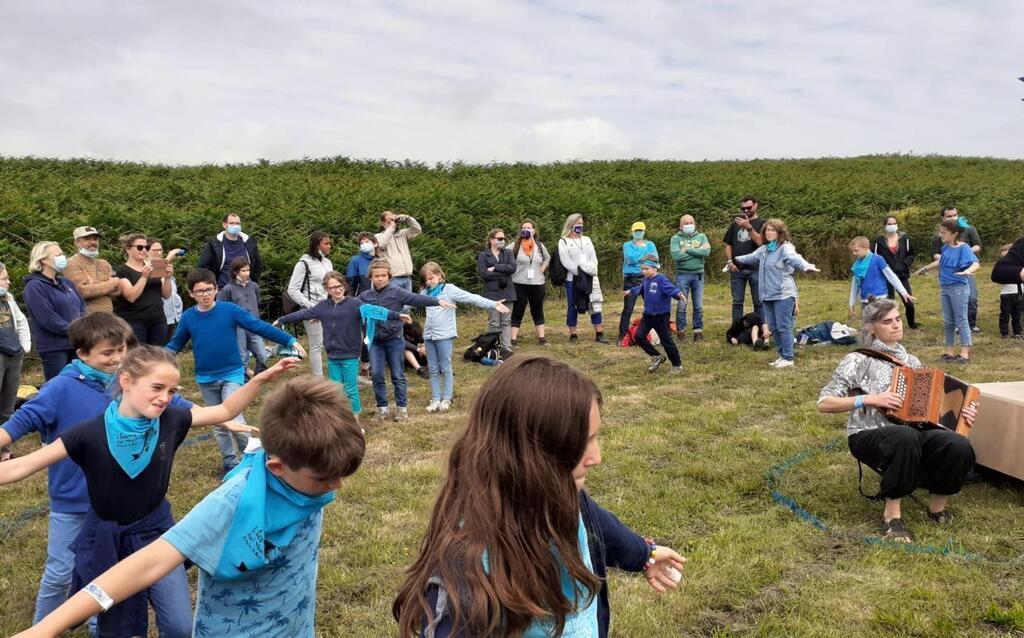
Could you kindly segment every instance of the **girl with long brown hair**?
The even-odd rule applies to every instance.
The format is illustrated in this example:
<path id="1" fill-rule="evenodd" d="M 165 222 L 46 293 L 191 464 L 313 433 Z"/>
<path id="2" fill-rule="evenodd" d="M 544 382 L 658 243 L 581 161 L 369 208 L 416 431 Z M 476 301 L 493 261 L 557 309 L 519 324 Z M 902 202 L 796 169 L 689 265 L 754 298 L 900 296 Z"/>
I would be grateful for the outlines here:
<path id="1" fill-rule="evenodd" d="M 605 575 L 608 564 L 629 571 L 644 571 L 650 586 L 661 593 L 675 586 L 685 559 L 672 550 L 640 537 L 591 500 L 583 489 L 588 470 L 601 462 L 598 436 L 602 398 L 593 381 L 571 367 L 543 356 L 518 356 L 497 369 L 475 398 L 467 427 L 450 451 L 447 477 L 433 510 L 418 558 L 410 568 L 393 608 L 402 637 L 453 638 L 457 636 L 607 636 L 610 615 Z"/>

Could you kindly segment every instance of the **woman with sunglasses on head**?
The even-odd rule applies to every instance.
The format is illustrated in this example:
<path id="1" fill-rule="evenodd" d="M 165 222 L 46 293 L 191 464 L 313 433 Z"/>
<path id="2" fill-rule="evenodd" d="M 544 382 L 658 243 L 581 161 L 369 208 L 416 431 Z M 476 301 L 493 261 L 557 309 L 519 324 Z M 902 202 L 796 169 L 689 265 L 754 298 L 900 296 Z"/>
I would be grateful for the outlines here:
<path id="1" fill-rule="evenodd" d="M 115 273 L 120 279 L 120 297 L 115 298 L 114 312 L 130 325 L 139 343 L 143 344 L 163 346 L 167 340 L 167 320 L 164 310 L 164 300 L 172 296 L 171 273 L 171 264 L 167 262 L 167 270 L 158 277 L 153 277 L 153 268 L 149 256 L 149 242 L 143 233 L 128 233 L 120 237 L 126 256 L 126 263 L 115 268 Z"/>

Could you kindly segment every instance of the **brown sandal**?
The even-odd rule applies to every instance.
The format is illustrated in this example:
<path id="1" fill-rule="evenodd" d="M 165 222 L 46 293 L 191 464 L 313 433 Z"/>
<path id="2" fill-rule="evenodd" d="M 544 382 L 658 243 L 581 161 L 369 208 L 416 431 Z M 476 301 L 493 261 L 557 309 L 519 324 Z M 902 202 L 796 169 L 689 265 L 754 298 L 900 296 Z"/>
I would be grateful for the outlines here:
<path id="1" fill-rule="evenodd" d="M 949 524 L 953 518 L 951 514 L 944 510 L 937 512 L 933 512 L 929 511 L 928 516 L 931 520 L 938 524 L 942 525 Z"/>
<path id="2" fill-rule="evenodd" d="M 893 518 L 887 522 L 883 522 L 883 534 L 885 538 L 901 543 L 910 543 L 913 539 L 903 522 L 900 518 Z"/>

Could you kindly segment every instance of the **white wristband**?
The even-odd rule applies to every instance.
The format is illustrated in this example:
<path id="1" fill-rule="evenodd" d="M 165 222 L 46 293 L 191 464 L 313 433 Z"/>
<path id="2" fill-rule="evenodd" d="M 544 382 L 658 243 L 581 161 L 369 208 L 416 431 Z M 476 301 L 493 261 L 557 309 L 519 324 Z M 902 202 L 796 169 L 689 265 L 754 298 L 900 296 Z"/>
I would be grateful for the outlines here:
<path id="1" fill-rule="evenodd" d="M 103 611 L 107 611 L 114 605 L 114 601 L 109 596 L 103 589 L 94 583 L 90 583 L 82 589 L 91 596 L 101 607 Z"/>

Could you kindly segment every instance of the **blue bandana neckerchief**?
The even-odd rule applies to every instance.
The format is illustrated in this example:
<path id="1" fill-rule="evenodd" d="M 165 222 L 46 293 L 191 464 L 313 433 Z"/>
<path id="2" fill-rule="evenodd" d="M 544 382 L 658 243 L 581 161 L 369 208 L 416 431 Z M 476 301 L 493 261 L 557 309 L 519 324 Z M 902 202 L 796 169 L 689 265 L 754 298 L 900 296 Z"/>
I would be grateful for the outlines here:
<path id="1" fill-rule="evenodd" d="M 968 228 L 970 226 L 969 222 L 966 217 L 959 216 L 957 221 L 959 228 L 964 229 Z"/>
<path id="2" fill-rule="evenodd" d="M 92 367 L 78 359 L 74 359 L 67 367 L 71 367 L 82 376 L 88 379 L 96 381 L 100 383 L 105 387 L 110 385 L 115 375 L 112 373 L 107 373 Z"/>
<path id="3" fill-rule="evenodd" d="M 441 282 L 434 286 L 429 287 L 424 290 L 425 294 L 432 297 L 439 297 L 445 286 L 445 282 Z"/>
<path id="4" fill-rule="evenodd" d="M 371 304 L 364 304 L 359 307 L 360 315 L 366 328 L 366 334 L 367 342 L 372 344 L 374 339 L 377 321 L 386 321 L 390 311 L 386 308 Z"/>
<path id="5" fill-rule="evenodd" d="M 774 252 L 779 246 L 778 240 L 771 240 L 765 244 L 766 250 L 769 252 Z"/>
<path id="6" fill-rule="evenodd" d="M 855 260 L 851 268 L 852 273 L 856 277 L 858 281 L 862 281 L 867 274 L 872 259 L 873 253 L 869 253 L 862 257 Z"/>
<path id="7" fill-rule="evenodd" d="M 213 578 L 220 580 L 232 580 L 264 567 L 276 559 L 284 548 L 290 544 L 303 521 L 334 500 L 336 494 L 332 492 L 316 497 L 303 494 L 290 487 L 266 468 L 267 455 L 263 448 L 253 453 L 245 454 L 241 462 L 225 477 L 225 481 L 242 472 L 248 472 Z"/>
<path id="8" fill-rule="evenodd" d="M 159 419 L 133 418 L 121 415 L 119 411 L 120 400 L 113 400 L 108 406 L 104 414 L 104 422 L 108 449 L 118 464 L 129 477 L 134 479 L 149 465 L 159 436 Z"/>

